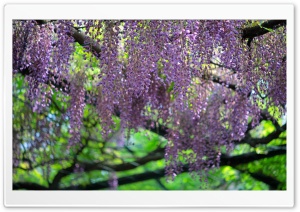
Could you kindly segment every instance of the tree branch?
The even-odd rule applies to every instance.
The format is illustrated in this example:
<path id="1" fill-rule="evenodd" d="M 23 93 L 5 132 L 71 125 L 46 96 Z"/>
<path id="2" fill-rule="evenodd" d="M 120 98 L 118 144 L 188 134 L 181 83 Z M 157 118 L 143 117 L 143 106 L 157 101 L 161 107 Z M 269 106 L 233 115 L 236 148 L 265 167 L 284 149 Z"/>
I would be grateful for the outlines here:
<path id="1" fill-rule="evenodd" d="M 244 28 L 242 31 L 242 40 L 244 40 L 248 39 L 248 43 L 247 44 L 250 48 L 250 45 L 254 37 L 260 36 L 265 34 L 269 32 L 268 28 L 274 30 L 282 26 L 285 26 L 286 24 L 286 20 L 269 20 L 259 25 L 252 27 Z"/>
<path id="2" fill-rule="evenodd" d="M 269 134 L 265 137 L 259 138 L 252 138 L 249 131 L 248 132 L 244 138 L 240 141 L 235 141 L 236 144 L 246 143 L 253 147 L 257 146 L 259 144 L 267 144 L 273 140 L 274 139 L 278 138 L 282 132 L 284 132 L 286 129 L 286 124 L 284 124 L 281 128 L 278 124 L 274 124 L 276 125 L 276 130 L 273 132 Z"/>
<path id="3" fill-rule="evenodd" d="M 269 32 L 270 31 L 266 29 L 273 29 L 273 30 L 286 25 L 286 20 L 270 20 L 256 26 L 243 29 L 242 34 L 242 39 L 253 38 L 259 36 L 260 36 Z"/>
<path id="4" fill-rule="evenodd" d="M 268 176 L 260 172 L 258 172 L 252 173 L 246 170 L 243 170 L 239 168 L 234 168 L 237 170 L 241 172 L 249 175 L 253 178 L 264 183 L 268 185 L 270 190 L 277 190 L 278 186 L 282 183 L 276 179 L 270 176 Z"/>
<path id="5" fill-rule="evenodd" d="M 261 173 L 253 173 L 247 172 L 250 176 L 257 180 L 262 182 L 268 185 L 270 190 L 277 190 L 279 185 L 281 184 L 281 182 L 274 178 L 270 176 L 265 175 Z"/>
<path id="6" fill-rule="evenodd" d="M 215 76 L 211 81 L 215 83 L 219 84 L 223 86 L 226 85 L 226 87 L 234 91 L 238 90 L 237 89 L 236 85 L 228 83 L 229 82 L 223 81 L 218 77 Z"/>
<path id="7" fill-rule="evenodd" d="M 91 52 L 98 53 L 94 55 L 97 57 L 98 57 L 101 51 L 101 48 L 99 44 L 91 38 L 80 32 L 75 28 L 73 26 L 70 36 L 74 38 L 75 42 L 79 43 L 82 46 L 87 49 L 93 51 Z M 36 20 L 36 21 L 39 25 L 46 24 L 50 21 L 40 20 Z"/>
<path id="8" fill-rule="evenodd" d="M 233 68 L 225 65 L 224 65 L 214 62 L 211 60 L 210 59 L 210 64 L 223 68 L 230 70 L 232 74 L 236 74 L 237 72 L 238 71 Z"/>
<path id="9" fill-rule="evenodd" d="M 137 167 L 145 164 L 151 161 L 156 161 L 164 158 L 164 148 L 159 148 L 145 156 L 138 159 L 133 162 L 131 162 L 115 165 L 109 165 L 101 163 L 79 163 L 82 168 L 84 168 L 84 171 L 103 170 L 112 171 L 110 170 L 117 171 L 124 171 L 133 169 Z"/>
<path id="10" fill-rule="evenodd" d="M 82 145 L 75 155 L 74 158 L 74 160 L 71 166 L 67 168 L 63 169 L 60 170 L 55 176 L 52 182 L 50 183 L 49 188 L 54 190 L 58 189 L 61 179 L 67 176 L 72 173 L 73 173 L 75 167 L 78 161 L 77 157 L 83 150 L 86 147 L 87 143 L 84 145 Z"/>
<path id="11" fill-rule="evenodd" d="M 48 190 L 49 188 L 45 186 L 40 185 L 40 184 L 28 182 L 20 182 L 16 183 L 13 183 L 13 190 L 23 190 L 21 189 L 30 190 Z"/>
<path id="12" fill-rule="evenodd" d="M 119 178 L 118 180 L 118 184 L 119 186 L 122 185 L 139 182 L 147 180 L 156 179 L 158 179 L 165 176 L 165 172 L 164 168 L 159 170 L 146 172 L 144 173 L 133 175 Z M 86 185 L 71 186 L 69 187 L 63 188 L 60 190 L 96 190 L 109 188 L 109 181 L 102 181 L 97 183 Z M 189 170 L 186 168 L 184 168 L 183 172 L 187 172 Z"/>
<path id="13" fill-rule="evenodd" d="M 270 148 L 266 154 L 258 154 L 255 152 L 248 153 L 241 155 L 236 156 L 232 156 L 222 155 L 221 160 L 220 166 L 225 166 L 226 165 L 234 167 L 241 164 L 249 163 L 254 161 L 272 157 L 278 155 L 286 154 L 286 146 L 278 146 L 277 149 Z M 159 170 L 147 172 L 140 174 L 133 175 L 124 177 L 118 179 L 118 184 L 121 185 L 138 182 L 151 179 L 158 179 L 165 176 L 165 169 L 159 169 Z M 109 188 L 109 184 L 107 180 L 96 183 L 87 185 L 83 185 L 73 186 L 62 188 L 56 187 L 44 188 L 44 190 L 50 189 L 51 190 L 95 190 Z M 30 183 L 14 183 L 14 189 L 23 189 L 34 190 L 37 188 Z M 68 168 L 61 172 L 63 174 L 71 174 L 67 171 L 73 171 Z M 183 168 L 182 173 L 189 171 L 187 164 Z M 161 160 L 164 156 L 163 153 L 160 153 Z M 119 170 L 124 170 L 121 168 L 119 168 Z M 94 170 L 99 170 L 98 168 Z M 125 171 L 129 169 L 124 169 Z M 132 167 L 135 168 L 136 166 Z"/>
<path id="14" fill-rule="evenodd" d="M 238 165 L 252 162 L 256 160 L 264 159 L 265 158 L 269 158 L 278 155 L 286 154 L 286 146 L 284 145 L 282 146 L 277 146 L 277 148 L 270 148 L 268 149 L 266 154 L 259 154 L 255 152 L 245 153 L 247 154 L 239 155 L 235 156 L 221 155 L 221 161 L 220 166 L 222 166 L 226 165 L 234 167 Z"/>

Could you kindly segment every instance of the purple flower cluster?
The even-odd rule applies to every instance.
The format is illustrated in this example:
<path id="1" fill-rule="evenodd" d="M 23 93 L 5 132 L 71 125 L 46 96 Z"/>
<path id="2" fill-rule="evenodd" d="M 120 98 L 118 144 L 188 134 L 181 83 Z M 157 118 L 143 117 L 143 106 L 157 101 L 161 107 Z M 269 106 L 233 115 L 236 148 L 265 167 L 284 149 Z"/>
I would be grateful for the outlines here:
<path id="1" fill-rule="evenodd" d="M 113 172 L 110 174 L 109 181 L 108 179 L 109 186 L 111 190 L 117 190 L 118 186 L 118 180 L 117 176 L 115 172 Z"/>
<path id="2" fill-rule="evenodd" d="M 67 21 L 48 22 L 43 24 L 38 24 L 34 21 L 28 20 L 30 21 L 14 21 L 13 34 L 13 69 L 14 73 L 23 72 L 27 72 L 27 78 L 30 87 L 28 91 L 28 95 L 29 99 L 35 102 L 34 111 L 40 111 L 47 106 L 45 96 L 45 92 L 49 96 L 48 100 L 51 99 L 51 91 L 45 91 L 45 85 L 42 84 L 60 83 L 62 84 L 63 79 L 68 76 L 69 64 L 69 60 L 70 56 L 73 52 L 74 39 L 70 36 L 72 27 L 71 22 Z"/>
<path id="3" fill-rule="evenodd" d="M 70 93 L 71 99 L 69 108 L 70 124 L 70 132 L 71 136 L 72 136 L 70 140 L 69 145 L 74 145 L 72 144 L 80 143 L 81 139 L 81 130 L 83 114 L 83 110 L 85 106 L 85 90 L 83 86 L 84 81 L 84 77 L 79 73 L 76 73 L 73 80 L 71 81 L 73 82 L 70 86 Z"/>
<path id="4" fill-rule="evenodd" d="M 55 34 L 52 35 L 53 41 L 51 63 L 51 68 L 53 72 L 59 76 L 66 77 L 68 77 L 69 69 L 69 61 L 70 57 L 73 53 L 74 49 L 74 38 L 71 36 L 73 32 L 73 23 L 70 21 L 63 20 L 59 20 L 53 24 L 53 30 Z M 56 80 L 60 81 L 63 79 L 58 79 Z"/>

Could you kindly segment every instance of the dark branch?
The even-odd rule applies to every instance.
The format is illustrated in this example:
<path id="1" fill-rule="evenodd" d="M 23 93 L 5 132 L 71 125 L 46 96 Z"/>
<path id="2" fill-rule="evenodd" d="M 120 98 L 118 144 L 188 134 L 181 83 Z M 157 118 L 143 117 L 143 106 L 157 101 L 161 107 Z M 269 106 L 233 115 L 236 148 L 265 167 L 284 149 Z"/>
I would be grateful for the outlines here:
<path id="1" fill-rule="evenodd" d="M 159 148 L 145 156 L 138 159 L 133 162 L 131 162 L 115 165 L 109 165 L 101 163 L 80 163 L 80 166 L 86 171 L 100 170 L 115 171 L 124 171 L 133 169 L 137 167 L 145 164 L 151 161 L 156 161 L 164 158 L 164 148 Z"/>
<path id="2" fill-rule="evenodd" d="M 50 182 L 49 188 L 54 190 L 57 189 L 58 189 L 61 179 L 67 176 L 72 173 L 73 173 L 75 167 L 78 161 L 77 157 L 83 150 L 87 145 L 87 142 L 84 146 L 83 144 L 76 153 L 74 157 L 74 160 L 71 166 L 67 168 L 63 169 L 60 170 L 55 176 L 52 182 L 51 184 Z"/>
<path id="3" fill-rule="evenodd" d="M 234 91 L 236 91 L 236 85 L 228 83 L 229 82 L 223 81 L 218 77 L 214 77 L 212 80 L 212 82 L 219 84 L 223 86 L 225 85 L 226 87 Z"/>
<path id="4" fill-rule="evenodd" d="M 96 53 L 95 56 L 98 57 L 101 51 L 101 48 L 99 44 L 91 38 L 81 33 L 77 30 L 74 27 L 72 33 L 72 36 L 76 42 L 80 44 L 82 46 L 94 53 Z"/>
<path id="5" fill-rule="evenodd" d="M 155 124 L 154 126 L 151 125 L 151 121 L 150 120 L 147 124 L 147 126 L 151 126 L 147 128 L 149 131 L 156 133 L 156 134 L 161 136 L 164 137 L 166 136 L 168 132 L 167 133 L 168 128 L 164 126 L 159 124 Z"/>
<path id="6" fill-rule="evenodd" d="M 53 190 L 57 190 L 59 188 L 59 184 L 62 178 L 63 178 L 71 174 L 72 173 L 73 173 L 75 167 L 75 163 L 73 163 L 70 167 L 62 169 L 56 174 L 52 182 L 49 186 L 49 189 Z"/>
<path id="7" fill-rule="evenodd" d="M 249 175 L 255 179 L 264 183 L 268 185 L 269 185 L 269 189 L 272 190 L 277 190 L 279 185 L 281 184 L 281 182 L 274 178 L 263 174 L 261 173 L 248 173 Z"/>
<path id="8" fill-rule="evenodd" d="M 165 176 L 165 170 L 163 169 L 159 169 L 161 170 L 152 171 L 139 174 L 138 174 L 131 176 L 122 177 L 118 179 L 118 184 L 119 186 L 122 185 L 139 182 L 147 180 L 156 179 L 158 179 Z M 102 181 L 97 183 L 87 185 L 69 186 L 71 187 L 62 188 L 62 190 L 94 190 L 105 189 L 109 188 L 109 184 L 108 181 Z M 187 172 L 189 170 L 186 168 L 184 168 L 183 172 Z"/>
<path id="9" fill-rule="evenodd" d="M 30 190 L 47 190 L 50 188 L 37 184 L 38 183 L 24 182 L 19 182 L 17 183 L 13 183 L 13 190 L 23 190 L 21 189 Z"/>
<path id="10" fill-rule="evenodd" d="M 248 39 L 247 45 L 250 47 L 252 41 L 254 37 L 260 36 L 265 34 L 269 32 L 268 28 L 274 30 L 282 26 L 285 26 L 286 24 L 286 20 L 271 20 L 265 22 L 260 25 L 259 25 L 252 27 L 246 28 L 242 30 L 242 39 L 244 40 Z"/>
<path id="11" fill-rule="evenodd" d="M 216 66 L 227 69 L 231 71 L 231 74 L 236 74 L 237 72 L 237 70 L 231 67 L 217 63 L 216 63 L 211 60 L 210 63 Z"/>
<path id="12" fill-rule="evenodd" d="M 91 38 L 80 32 L 75 28 L 73 27 L 72 31 L 70 36 L 71 36 L 74 38 L 75 42 L 79 43 L 80 45 L 89 50 L 92 52 L 97 53 L 94 55 L 98 57 L 99 53 L 100 55 L 101 49 L 100 45 L 98 45 L 98 43 Z M 48 23 L 50 21 L 40 20 L 36 20 L 37 24 L 40 25 Z"/>
<path id="13" fill-rule="evenodd" d="M 167 189 L 161 181 L 160 179 L 155 179 L 158 185 L 164 190 L 170 190 L 168 189 Z"/>
<path id="14" fill-rule="evenodd" d="M 266 158 L 269 158 L 278 155 L 286 154 L 286 147 L 285 145 L 283 146 L 278 146 L 278 148 L 271 149 L 270 147 L 269 151 L 268 149 L 266 154 L 257 154 L 256 152 L 252 152 L 241 155 L 233 156 L 222 155 L 221 157 L 221 161 L 220 165 L 222 166 L 227 165 L 234 167 L 238 165 L 252 162 L 258 160 Z"/>
<path id="15" fill-rule="evenodd" d="M 281 127 L 277 124 L 275 124 L 276 130 L 273 132 L 269 134 L 265 137 L 259 138 L 252 138 L 250 134 L 250 130 L 247 130 L 246 136 L 240 141 L 233 141 L 237 144 L 247 143 L 248 144 L 252 147 L 254 147 L 260 144 L 267 144 L 273 140 L 278 138 L 282 132 L 286 131 L 286 124 L 285 124 Z"/>
<path id="16" fill-rule="evenodd" d="M 241 172 L 249 175 L 253 178 L 266 184 L 269 186 L 269 190 L 277 190 L 281 182 L 277 180 L 277 179 L 259 172 L 252 173 L 246 170 L 243 170 L 239 168 L 234 168 L 237 170 Z"/>
<path id="17" fill-rule="evenodd" d="M 51 72 L 50 71 L 48 75 L 48 79 L 47 81 L 39 82 L 50 86 L 52 86 L 50 87 L 57 89 L 55 90 L 61 91 L 65 93 L 69 93 L 70 92 L 69 87 L 70 84 L 69 83 L 66 79 L 60 80 L 58 80 L 58 76 Z M 24 76 L 28 76 L 30 77 L 31 72 L 29 66 L 28 68 L 21 70 L 18 73 L 22 74 Z"/>
<path id="18" fill-rule="evenodd" d="M 285 125 L 279 130 L 277 130 L 271 133 L 267 136 L 262 138 L 250 138 L 245 140 L 247 141 L 244 141 L 250 145 L 250 146 L 254 147 L 259 144 L 267 144 L 273 140 L 274 139 L 278 138 L 282 132 L 284 132 L 286 129 L 286 125 Z"/>
<path id="19" fill-rule="evenodd" d="M 270 31 L 266 29 L 270 29 L 274 30 L 282 26 L 285 26 L 286 24 L 286 20 L 269 20 L 271 21 L 267 21 L 260 25 L 243 29 L 242 34 L 242 39 L 252 38 L 263 35 L 269 32 Z"/>

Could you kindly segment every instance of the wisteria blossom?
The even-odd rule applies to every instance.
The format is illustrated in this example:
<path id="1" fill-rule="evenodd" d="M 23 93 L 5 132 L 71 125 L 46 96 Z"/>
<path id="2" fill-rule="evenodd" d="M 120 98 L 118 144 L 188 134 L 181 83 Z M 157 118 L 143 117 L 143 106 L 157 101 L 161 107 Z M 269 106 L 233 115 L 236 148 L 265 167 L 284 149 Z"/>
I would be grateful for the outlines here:
<path id="1" fill-rule="evenodd" d="M 282 115 L 286 114 L 286 25 L 281 23 L 258 36 L 247 36 L 243 30 L 248 23 L 242 20 L 99 20 L 17 21 L 13 21 L 13 73 L 24 73 L 30 86 L 28 94 L 36 111 L 42 111 L 51 100 L 52 88 L 69 97 L 69 107 L 66 112 L 69 122 L 70 138 L 69 145 L 75 145 L 80 138 L 80 131 L 82 124 L 83 111 L 87 103 L 91 102 L 101 121 L 101 136 L 107 140 L 113 132 L 115 123 L 113 117 L 118 116 L 121 121 L 120 127 L 137 131 L 141 128 L 149 128 L 154 125 L 161 125 L 166 129 L 168 142 L 165 155 L 167 163 L 166 172 L 170 177 L 180 173 L 184 162 L 189 164 L 189 170 L 199 172 L 220 166 L 221 148 L 232 149 L 234 143 L 244 138 L 250 124 L 255 127 L 258 123 L 265 105 L 277 107 Z M 99 71 L 93 78 L 94 82 L 90 91 L 84 89 L 87 82 L 86 70 L 91 67 L 83 65 L 79 71 L 72 67 L 76 42 L 80 44 L 97 59 Z M 116 187 L 117 178 L 113 174 L 111 179 L 112 187 Z"/>

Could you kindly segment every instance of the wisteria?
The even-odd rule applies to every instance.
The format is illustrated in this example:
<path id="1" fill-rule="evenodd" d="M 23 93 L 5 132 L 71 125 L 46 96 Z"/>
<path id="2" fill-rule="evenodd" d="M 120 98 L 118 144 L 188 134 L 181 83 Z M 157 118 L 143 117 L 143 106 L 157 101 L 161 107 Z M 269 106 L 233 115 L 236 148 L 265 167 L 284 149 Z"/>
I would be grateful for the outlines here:
<path id="1" fill-rule="evenodd" d="M 74 144 L 75 143 L 79 143 L 81 138 L 80 137 L 81 134 L 80 131 L 82 123 L 83 114 L 83 110 L 85 106 L 85 91 L 83 85 L 82 77 L 80 73 L 76 73 L 74 77 L 73 82 L 75 82 L 70 85 L 70 94 L 71 98 L 69 110 L 70 116 L 70 135 L 71 133 L 72 137 L 70 140 L 70 145 Z"/>
<path id="2" fill-rule="evenodd" d="M 98 115 L 101 122 L 101 136 L 107 140 L 114 132 L 115 122 L 113 117 L 118 116 L 121 121 L 121 130 L 129 129 L 137 131 L 141 128 L 149 129 L 154 125 L 161 125 L 167 132 L 166 137 L 168 141 L 165 153 L 167 163 L 166 172 L 170 177 L 180 173 L 184 164 L 188 164 L 190 171 L 200 172 L 219 166 L 221 153 L 221 148 L 232 149 L 234 143 L 244 138 L 250 124 L 255 127 L 261 118 L 262 112 L 268 111 L 268 107 L 276 107 L 282 116 L 286 114 L 286 24 L 275 25 L 263 34 L 256 37 L 242 35 L 245 28 L 251 28 L 251 24 L 261 25 L 262 21 L 226 20 L 52 20 L 46 21 L 36 20 L 14 20 L 13 25 L 13 73 L 26 75 L 29 86 L 28 94 L 35 112 L 40 112 L 49 106 L 53 91 L 59 91 L 70 97 L 65 115 L 69 121 L 70 134 L 69 145 L 75 145 L 80 139 L 84 107 L 90 103 Z M 91 62 L 81 66 L 74 56 L 76 42 L 89 53 L 95 58 L 99 71 L 92 76 L 92 81 L 87 75 L 87 70 L 91 69 Z M 117 176 L 113 175 L 111 179 L 114 188 Z M 87 83 L 92 84 L 91 88 L 87 89 Z M 80 71 L 75 70 L 80 66 Z"/>

